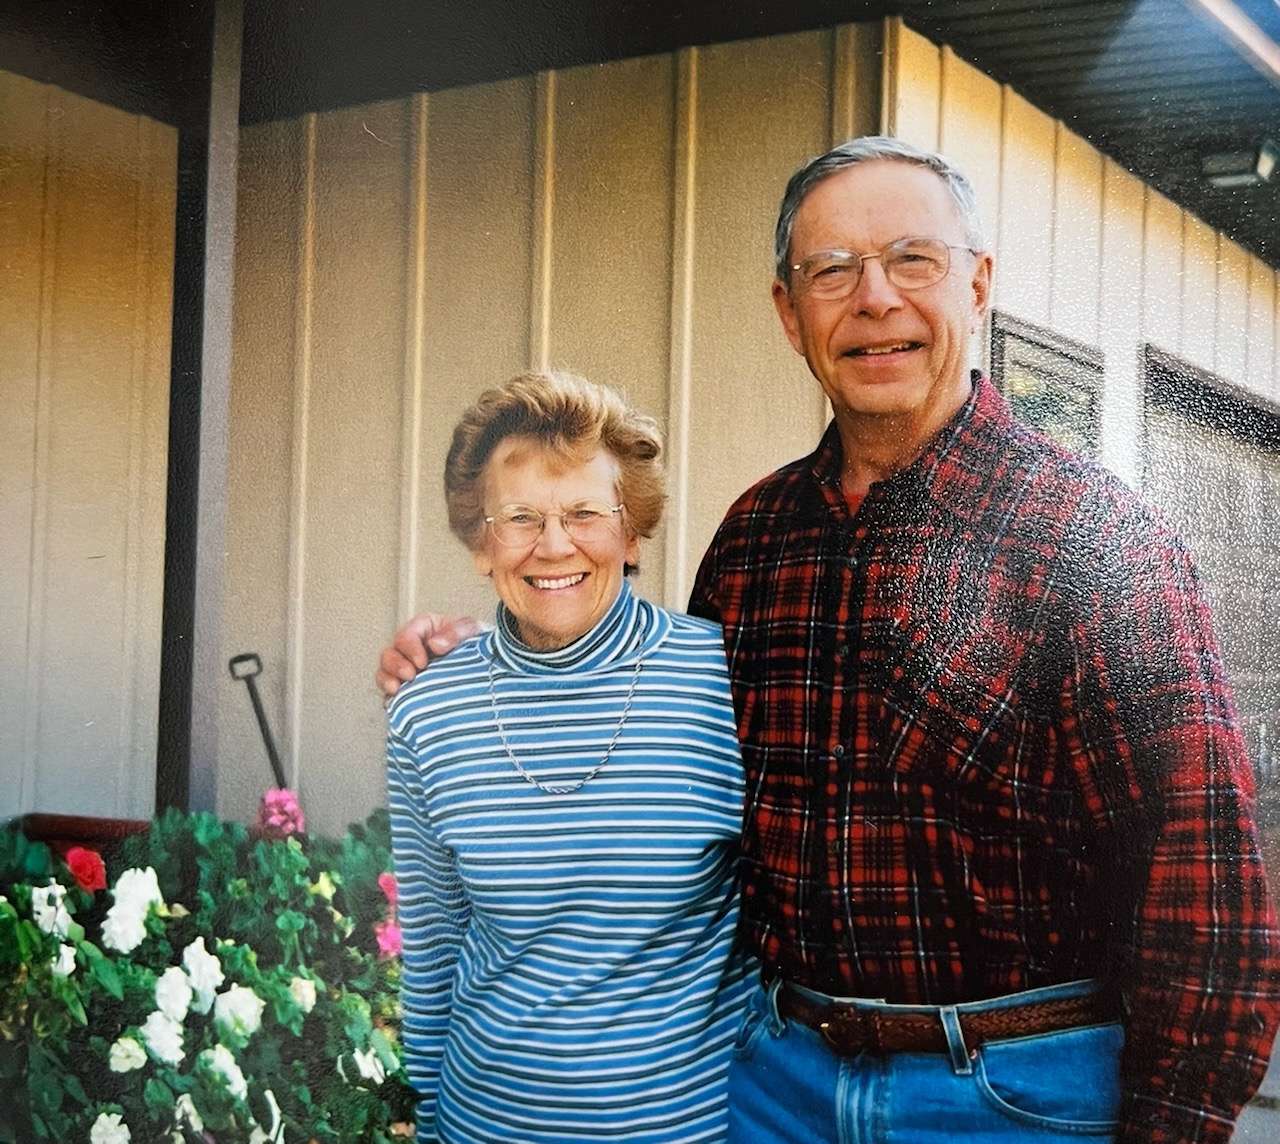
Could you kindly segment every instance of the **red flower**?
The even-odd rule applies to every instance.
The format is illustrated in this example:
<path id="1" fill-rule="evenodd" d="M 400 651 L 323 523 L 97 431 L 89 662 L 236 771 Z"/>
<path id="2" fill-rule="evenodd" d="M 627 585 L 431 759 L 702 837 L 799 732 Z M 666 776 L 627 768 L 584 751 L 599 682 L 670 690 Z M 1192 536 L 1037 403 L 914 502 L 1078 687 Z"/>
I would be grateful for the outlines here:
<path id="1" fill-rule="evenodd" d="M 398 894 L 397 889 L 397 885 L 393 874 L 389 872 L 385 872 L 379 875 L 377 881 L 393 911 L 397 905 Z"/>
<path id="2" fill-rule="evenodd" d="M 106 873 L 103 859 L 97 851 L 85 847 L 75 846 L 68 849 L 65 856 L 66 863 L 77 883 L 85 891 L 92 892 L 106 888 Z"/>

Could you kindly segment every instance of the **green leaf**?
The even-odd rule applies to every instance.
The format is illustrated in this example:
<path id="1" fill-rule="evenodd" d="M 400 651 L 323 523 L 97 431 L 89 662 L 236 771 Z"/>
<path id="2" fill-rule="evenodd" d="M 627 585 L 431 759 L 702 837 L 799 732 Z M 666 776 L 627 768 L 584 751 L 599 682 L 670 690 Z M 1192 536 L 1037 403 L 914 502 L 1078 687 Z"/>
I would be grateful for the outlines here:
<path id="1" fill-rule="evenodd" d="M 80 947 L 89 957 L 91 975 L 109 995 L 118 1000 L 123 1000 L 123 986 L 120 975 L 112 961 L 101 953 L 95 946 L 85 943 Z"/>
<path id="2" fill-rule="evenodd" d="M 90 1102 L 81 1082 L 74 1073 L 66 1072 L 63 1077 L 63 1081 L 67 1094 L 82 1106 L 87 1106 Z"/>
<path id="3" fill-rule="evenodd" d="M 171 1119 L 174 1111 L 176 1100 L 174 1093 L 164 1082 L 153 1077 L 147 1080 L 143 1093 L 144 1105 L 152 1119 L 163 1121 Z"/>

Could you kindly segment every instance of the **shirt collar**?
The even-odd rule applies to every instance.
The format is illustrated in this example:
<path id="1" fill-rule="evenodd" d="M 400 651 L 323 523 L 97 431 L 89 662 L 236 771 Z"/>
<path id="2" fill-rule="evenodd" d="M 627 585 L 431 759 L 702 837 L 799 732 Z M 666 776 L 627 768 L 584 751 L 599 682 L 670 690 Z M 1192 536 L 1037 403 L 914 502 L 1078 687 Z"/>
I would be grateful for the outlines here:
<path id="1" fill-rule="evenodd" d="M 670 617 L 660 608 L 635 596 L 628 581 L 624 578 L 617 598 L 593 628 L 565 647 L 546 651 L 533 649 L 521 641 L 515 619 L 503 603 L 498 606 L 496 628 L 487 637 L 490 653 L 504 666 L 515 673 L 532 674 L 570 671 L 579 672 L 597 672 L 632 665 L 665 638 L 671 627 Z"/>
<path id="2" fill-rule="evenodd" d="M 985 481 L 998 462 L 1001 447 L 1015 421 L 1007 401 L 985 375 L 973 370 L 971 392 L 963 405 L 929 442 L 912 464 L 883 481 L 873 484 L 869 497 L 877 493 L 893 501 L 914 502 L 923 498 L 932 505 L 963 520 L 972 520 L 977 508 L 976 500 Z M 811 471 L 828 506 L 846 506 L 840 483 L 843 466 L 843 451 L 837 427 L 833 419 L 809 460 Z"/>

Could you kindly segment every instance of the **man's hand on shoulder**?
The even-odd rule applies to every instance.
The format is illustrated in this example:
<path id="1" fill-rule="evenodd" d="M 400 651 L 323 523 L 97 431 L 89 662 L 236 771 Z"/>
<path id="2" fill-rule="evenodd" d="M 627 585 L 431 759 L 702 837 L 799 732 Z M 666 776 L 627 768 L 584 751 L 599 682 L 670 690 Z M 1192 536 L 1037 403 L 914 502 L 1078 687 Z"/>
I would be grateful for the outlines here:
<path id="1" fill-rule="evenodd" d="M 392 644 L 381 652 L 376 679 L 377 686 L 387 697 L 393 697 L 403 683 L 409 681 L 432 660 L 449 652 L 461 642 L 480 631 L 480 625 L 471 617 L 451 617 L 436 613 L 423 613 L 413 617 L 398 630 Z"/>

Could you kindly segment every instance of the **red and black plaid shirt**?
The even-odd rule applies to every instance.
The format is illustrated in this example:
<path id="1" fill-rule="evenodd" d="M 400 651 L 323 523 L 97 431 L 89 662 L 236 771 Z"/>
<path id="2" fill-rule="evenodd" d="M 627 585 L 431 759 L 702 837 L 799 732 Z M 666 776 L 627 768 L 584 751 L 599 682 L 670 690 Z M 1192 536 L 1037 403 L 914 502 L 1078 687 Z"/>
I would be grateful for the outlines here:
<path id="1" fill-rule="evenodd" d="M 1277 935 L 1257 846 L 1251 774 L 1202 592 L 1184 546 L 1119 481 L 1019 424 L 990 382 L 977 378 L 971 399 L 913 465 L 872 488 L 854 516 L 840 491 L 841 446 L 833 425 L 813 454 L 768 476 L 732 506 L 701 565 L 689 610 L 723 623 L 747 774 L 743 888 L 743 933 L 767 971 L 827 992 L 909 1003 L 950 1003 L 1092 977 L 1119 982 L 1127 1005 L 1122 1140 L 1226 1141 L 1235 1113 L 1259 1083 L 1280 1010 Z"/>

